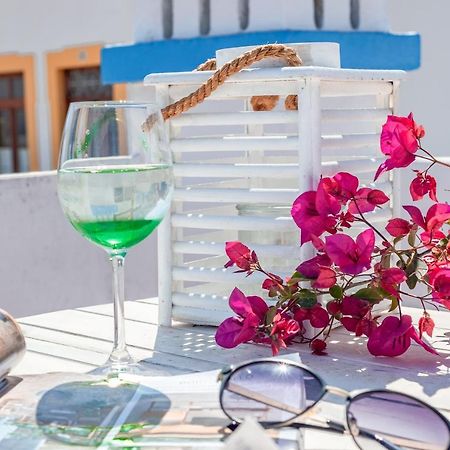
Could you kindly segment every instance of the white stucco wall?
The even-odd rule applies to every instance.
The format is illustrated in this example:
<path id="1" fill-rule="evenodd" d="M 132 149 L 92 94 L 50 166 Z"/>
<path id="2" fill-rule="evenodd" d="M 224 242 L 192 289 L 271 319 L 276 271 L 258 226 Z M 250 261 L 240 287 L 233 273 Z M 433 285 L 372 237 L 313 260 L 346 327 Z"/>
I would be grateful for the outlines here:
<path id="1" fill-rule="evenodd" d="M 420 69 L 408 73 L 407 79 L 402 83 L 400 94 L 399 113 L 403 115 L 414 112 L 416 121 L 424 125 L 426 134 L 423 144 L 425 148 L 429 149 L 437 156 L 450 156 L 450 141 L 448 117 L 448 106 L 450 102 L 450 61 L 448 57 L 448 41 L 446 34 L 450 12 L 450 2 L 446 0 L 435 0 L 428 2 L 421 0 L 391 0 L 389 4 L 391 28 L 394 31 L 414 30 L 420 33 L 421 39 L 422 60 Z M 433 174 L 438 178 L 438 197 L 440 201 L 450 201 L 449 169 L 434 167 Z M 404 203 L 411 203 L 408 188 L 412 175 L 408 169 L 402 172 L 402 184 L 403 188 L 402 197 Z M 417 168 L 425 168 L 423 164 Z"/>
<path id="2" fill-rule="evenodd" d="M 446 0 L 435 0 L 428 2 L 421 0 L 392 0 L 390 4 L 391 20 L 391 28 L 395 31 L 413 30 L 420 33 L 422 42 L 422 60 L 420 69 L 409 73 L 407 79 L 402 85 L 401 91 L 400 110 L 404 114 L 414 111 L 416 117 L 419 122 L 423 123 L 427 131 L 425 144 L 443 156 L 450 156 L 450 142 L 448 118 L 448 106 L 450 102 L 450 60 L 448 56 L 448 47 L 449 41 L 447 36 L 448 22 L 450 15 L 450 2 Z"/>
<path id="3" fill-rule="evenodd" d="M 132 40 L 134 11 L 130 6 L 134 0 L 128 2 L 123 0 L 79 0 L 72 2 L 65 0 L 0 0 L 0 54 L 11 53 L 31 53 L 35 55 L 36 86 L 36 103 L 38 143 L 41 170 L 46 170 L 50 168 L 50 133 L 48 103 L 46 60 L 46 52 L 58 50 L 71 46 L 100 43 L 114 43 Z"/>

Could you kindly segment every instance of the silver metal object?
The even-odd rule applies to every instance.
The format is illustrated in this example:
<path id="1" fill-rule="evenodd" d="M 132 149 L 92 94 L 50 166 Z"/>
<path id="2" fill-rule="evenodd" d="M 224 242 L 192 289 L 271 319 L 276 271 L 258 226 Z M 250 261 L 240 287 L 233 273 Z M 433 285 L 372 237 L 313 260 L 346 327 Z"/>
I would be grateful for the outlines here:
<path id="1" fill-rule="evenodd" d="M 10 314 L 5 311 L 0 309 L 0 380 L 4 378 L 11 370 L 14 367 L 19 363 L 25 354 L 26 346 L 24 336 L 19 325 Z"/>

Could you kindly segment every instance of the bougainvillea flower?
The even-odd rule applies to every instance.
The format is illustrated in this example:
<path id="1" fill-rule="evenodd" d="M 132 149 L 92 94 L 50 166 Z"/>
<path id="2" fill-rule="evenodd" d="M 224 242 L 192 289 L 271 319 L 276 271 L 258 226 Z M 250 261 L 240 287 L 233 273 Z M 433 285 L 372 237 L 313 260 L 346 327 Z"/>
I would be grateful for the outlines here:
<path id="1" fill-rule="evenodd" d="M 321 180 L 322 188 L 331 196 L 338 201 L 342 205 L 347 203 L 356 193 L 358 188 L 359 182 L 357 177 L 346 172 L 340 172 L 332 177 L 326 177 Z"/>
<path id="2" fill-rule="evenodd" d="M 287 344 L 298 334 L 301 328 L 297 321 L 284 315 L 278 314 L 274 317 L 273 322 L 274 324 L 270 333 L 271 338 L 271 342 L 272 352 L 274 356 L 278 354 L 281 348 L 286 348 Z"/>
<path id="3" fill-rule="evenodd" d="M 390 235 L 394 237 L 403 237 L 407 235 L 411 230 L 413 226 L 411 223 L 404 219 L 399 218 L 389 219 L 387 226 L 385 228 Z"/>
<path id="4" fill-rule="evenodd" d="M 320 238 L 314 235 L 312 235 L 311 238 L 311 242 L 315 249 L 319 251 L 324 251 L 325 247 L 325 242 Z"/>
<path id="5" fill-rule="evenodd" d="M 342 303 L 340 309 L 342 316 L 339 320 L 346 329 L 351 332 L 355 332 L 356 336 L 367 335 L 365 336 L 370 336 L 371 332 L 376 328 L 376 323 L 372 318 L 370 313 L 371 309 L 368 301 L 352 296 L 342 298 Z"/>
<path id="6" fill-rule="evenodd" d="M 385 269 L 381 268 L 380 264 L 376 264 L 374 268 L 380 285 L 384 290 L 398 299 L 400 299 L 400 296 L 398 290 L 400 284 L 407 280 L 407 276 L 404 270 L 394 267 Z"/>
<path id="7" fill-rule="evenodd" d="M 387 117 L 387 122 L 383 125 L 380 140 L 381 149 L 384 155 L 388 156 L 387 160 L 381 164 L 376 173 L 375 180 L 384 172 L 397 168 L 409 166 L 415 159 L 415 154 L 419 146 L 418 140 L 425 135 L 423 127 L 419 126 L 414 122 L 412 113 L 407 117 L 400 117 L 391 115 Z"/>
<path id="8" fill-rule="evenodd" d="M 410 185 L 410 193 L 413 201 L 421 200 L 428 193 L 430 200 L 437 202 L 437 186 L 436 179 L 430 175 L 426 174 L 426 176 L 423 172 L 417 171 L 416 178 L 414 178 Z"/>
<path id="9" fill-rule="evenodd" d="M 279 289 L 283 284 L 283 279 L 275 274 L 272 273 L 268 273 L 271 277 L 264 280 L 262 284 L 262 288 L 268 290 L 275 289 Z"/>
<path id="10" fill-rule="evenodd" d="M 371 267 L 371 257 L 374 250 L 375 242 L 375 237 L 373 229 L 368 229 L 358 235 L 355 242 L 350 236 L 343 234 L 335 234 L 326 238 L 326 251 L 332 262 L 338 266 L 343 273 L 353 275 L 357 275 Z"/>
<path id="11" fill-rule="evenodd" d="M 319 275 L 316 280 L 312 284 L 312 288 L 322 289 L 326 289 L 331 287 L 335 285 L 337 281 L 336 273 L 333 269 L 325 267 L 321 267 L 320 270 Z"/>
<path id="12" fill-rule="evenodd" d="M 316 338 L 310 344 L 312 352 L 317 355 L 325 355 L 326 353 L 325 351 L 327 346 L 326 342 L 324 340 Z"/>
<path id="13" fill-rule="evenodd" d="M 446 235 L 440 230 L 434 230 L 429 232 L 427 231 L 420 234 L 420 237 L 424 246 L 430 249 L 436 247 L 441 240 L 446 238 Z"/>
<path id="14" fill-rule="evenodd" d="M 246 271 L 250 274 L 252 270 L 252 266 L 258 263 L 258 259 L 256 253 L 243 244 L 237 241 L 231 242 L 226 242 L 225 249 L 227 255 L 230 259 L 225 265 L 226 268 L 235 265 L 244 271 Z"/>
<path id="15" fill-rule="evenodd" d="M 318 254 L 312 258 L 301 263 L 295 270 L 307 278 L 314 279 L 319 276 L 321 266 L 322 267 L 330 267 L 332 263 L 329 257 L 325 254 Z"/>
<path id="16" fill-rule="evenodd" d="M 360 188 L 356 193 L 353 200 L 350 202 L 349 206 L 348 211 L 352 214 L 364 213 L 373 211 L 376 207 L 386 203 L 389 201 L 389 197 L 388 197 L 381 191 L 376 189 L 366 188 Z"/>
<path id="17" fill-rule="evenodd" d="M 338 214 L 341 210 L 341 206 L 337 199 L 327 191 L 325 184 L 327 180 L 322 178 L 319 183 L 316 193 L 316 208 L 319 213 L 322 217 L 326 217 L 330 214 L 334 216 Z"/>
<path id="18" fill-rule="evenodd" d="M 429 272 L 428 271 L 429 284 L 433 287 L 433 292 L 432 294 L 435 301 L 443 305 L 450 310 L 450 268 L 447 264 L 446 266 L 438 266 Z"/>
<path id="19" fill-rule="evenodd" d="M 419 337 L 421 338 L 424 333 L 428 334 L 428 336 L 432 337 L 433 329 L 434 331 L 435 324 L 433 320 L 428 313 L 424 312 L 424 315 L 420 318 L 418 323 L 419 329 Z"/>
<path id="20" fill-rule="evenodd" d="M 294 314 L 294 318 L 300 323 L 306 320 L 309 320 L 311 325 L 316 328 L 324 328 L 328 324 L 329 320 L 329 315 L 326 309 L 323 308 L 320 304 L 316 304 L 311 308 L 298 308 Z"/>
<path id="21" fill-rule="evenodd" d="M 410 215 L 413 222 L 421 227 L 426 231 L 430 232 L 431 231 L 437 230 L 446 222 L 450 219 L 450 205 L 443 203 L 438 203 L 433 205 L 429 208 L 425 217 L 422 214 L 419 208 L 410 205 L 408 206 L 402 206 L 408 213 Z"/>
<path id="22" fill-rule="evenodd" d="M 336 300 L 332 300 L 327 303 L 326 308 L 329 313 L 330 314 L 334 316 L 340 315 L 341 313 L 342 302 Z"/>
<path id="23" fill-rule="evenodd" d="M 301 231 L 301 245 L 312 240 L 312 236 L 321 236 L 326 231 L 332 231 L 336 223 L 336 218 L 326 213 L 326 209 L 324 203 L 320 204 L 321 214 L 316 206 L 317 195 L 316 191 L 309 191 L 300 195 L 294 202 L 291 210 L 291 214 L 295 222 Z"/>
<path id="24" fill-rule="evenodd" d="M 296 271 L 308 278 L 314 281 L 312 287 L 320 289 L 329 288 L 335 284 L 336 284 L 336 274 L 334 270 L 330 268 L 332 263 L 329 257 L 324 254 L 319 254 L 314 257 L 304 262 L 297 267 Z"/>
<path id="25" fill-rule="evenodd" d="M 346 211 L 341 213 L 338 219 L 339 222 L 341 227 L 343 227 L 350 228 L 352 223 L 355 221 L 355 216 L 348 211 Z"/>
<path id="26" fill-rule="evenodd" d="M 421 339 L 412 324 L 412 318 L 408 315 L 402 315 L 401 318 L 394 316 L 387 316 L 383 321 L 380 326 L 373 330 L 368 339 L 367 347 L 370 353 L 375 356 L 387 356 L 392 357 L 401 355 L 411 346 L 411 338 L 429 352 L 437 355 L 437 351 Z"/>
<path id="27" fill-rule="evenodd" d="M 246 297 L 244 293 L 237 288 L 232 291 L 229 300 L 229 307 L 239 316 L 226 319 L 221 323 L 216 331 L 215 338 L 217 344 L 225 348 L 232 348 L 242 343 L 253 339 L 256 333 L 258 327 L 263 320 L 268 308 L 267 304 L 262 298 L 255 296 Z"/>

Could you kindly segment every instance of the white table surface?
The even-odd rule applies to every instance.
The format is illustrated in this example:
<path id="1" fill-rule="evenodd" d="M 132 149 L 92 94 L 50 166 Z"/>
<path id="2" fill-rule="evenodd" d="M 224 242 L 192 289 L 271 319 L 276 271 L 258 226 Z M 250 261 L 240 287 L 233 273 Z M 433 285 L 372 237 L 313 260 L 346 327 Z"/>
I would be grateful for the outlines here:
<path id="1" fill-rule="evenodd" d="M 312 355 L 307 345 L 296 345 L 288 348 L 288 352 L 298 351 L 303 362 L 319 373 L 328 384 L 351 390 L 374 388 L 387 388 L 411 394 L 428 401 L 450 417 L 450 312 L 433 312 L 432 316 L 436 323 L 434 337 L 430 340 L 439 352 L 439 356 L 432 355 L 413 343 L 411 348 L 405 355 L 395 358 L 376 358 L 367 353 L 365 338 L 357 338 L 340 329 L 333 330 L 328 346 L 328 356 Z M 54 312 L 18 319 L 26 337 L 27 353 L 12 375 L 33 374 L 59 371 L 70 372 L 88 372 L 104 362 L 111 348 L 113 327 L 112 314 L 112 304 Z M 270 349 L 266 346 L 246 344 L 232 350 L 222 349 L 215 344 L 213 327 L 196 326 L 177 324 L 172 327 L 158 327 L 155 323 L 157 315 L 157 298 L 137 301 L 127 302 L 125 308 L 127 341 L 134 357 L 146 360 L 154 375 L 170 375 L 216 369 L 228 364 L 271 355 Z M 347 440 L 340 445 L 333 433 L 318 433 L 309 449 L 340 448 L 353 448 Z M 420 313 L 420 309 L 404 308 L 404 313 L 411 314 L 416 324 Z M 333 443 L 332 447 L 327 446 L 331 438 Z"/>

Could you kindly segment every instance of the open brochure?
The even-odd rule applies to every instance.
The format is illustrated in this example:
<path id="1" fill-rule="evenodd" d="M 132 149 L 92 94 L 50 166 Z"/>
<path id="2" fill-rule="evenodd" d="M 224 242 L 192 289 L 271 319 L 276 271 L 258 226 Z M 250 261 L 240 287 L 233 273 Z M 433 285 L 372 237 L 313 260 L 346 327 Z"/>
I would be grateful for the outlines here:
<path id="1" fill-rule="evenodd" d="M 227 440 L 231 434 L 227 427 L 229 420 L 222 411 L 219 404 L 220 384 L 217 380 L 218 370 L 206 372 L 160 377 L 143 377 L 135 375 L 127 375 L 126 382 L 119 385 L 107 383 L 100 376 L 59 373 L 28 376 L 19 384 L 0 399 L 0 450 L 13 449 L 39 450 L 68 448 L 74 449 L 87 447 L 104 449 L 117 448 L 205 449 L 228 448 Z M 298 450 L 298 432 L 292 429 L 285 428 L 257 433 L 261 438 L 261 443 L 254 437 L 254 445 L 245 448 L 269 449 L 274 442 L 277 448 Z M 230 450 L 236 448 L 230 438 Z M 240 434 L 245 437 L 245 427 Z M 249 429 L 259 424 L 250 424 Z"/>

